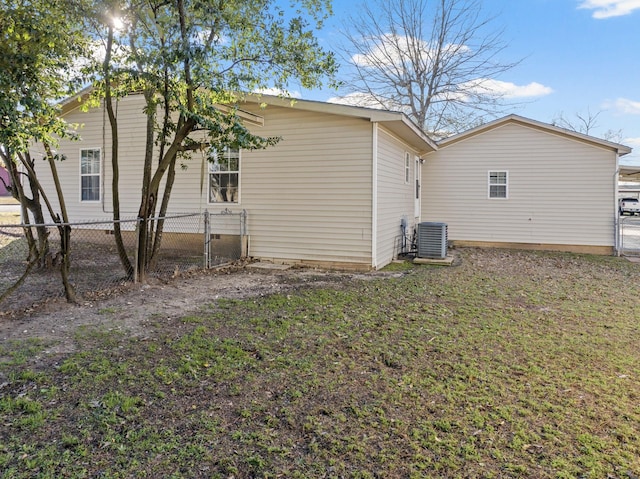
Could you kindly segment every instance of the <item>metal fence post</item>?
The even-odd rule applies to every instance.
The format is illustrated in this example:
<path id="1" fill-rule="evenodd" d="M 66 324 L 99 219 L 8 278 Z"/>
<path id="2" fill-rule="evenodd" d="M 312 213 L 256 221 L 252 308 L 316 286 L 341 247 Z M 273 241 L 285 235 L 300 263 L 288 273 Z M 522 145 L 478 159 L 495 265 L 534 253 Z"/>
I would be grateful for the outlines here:
<path id="1" fill-rule="evenodd" d="M 623 253 L 625 245 L 624 242 L 624 218 L 618 217 L 616 221 L 617 231 L 616 245 L 617 251 L 616 250 L 617 256 L 621 256 Z"/>
<path id="2" fill-rule="evenodd" d="M 247 227 L 246 223 L 247 217 L 247 213 L 246 209 L 243 209 L 240 215 L 240 229 L 241 247 L 240 258 L 244 258 L 248 256 L 248 250 Z"/>
<path id="3" fill-rule="evenodd" d="M 204 215 L 203 219 L 204 223 L 204 268 L 207 269 L 210 267 L 210 242 L 211 238 L 210 229 L 210 216 L 207 209 L 203 214 Z"/>
<path id="4" fill-rule="evenodd" d="M 135 232 L 135 242 L 134 255 L 133 278 L 133 282 L 138 284 L 138 259 L 139 245 L 140 247 L 139 241 L 139 237 L 140 219 L 139 216 L 136 220 L 134 232 Z"/>

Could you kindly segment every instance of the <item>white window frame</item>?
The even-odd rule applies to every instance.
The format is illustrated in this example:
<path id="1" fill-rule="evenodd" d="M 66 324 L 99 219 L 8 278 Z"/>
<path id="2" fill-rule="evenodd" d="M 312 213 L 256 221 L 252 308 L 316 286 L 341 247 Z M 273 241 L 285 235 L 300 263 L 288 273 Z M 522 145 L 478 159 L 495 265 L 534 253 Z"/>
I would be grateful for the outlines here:
<path id="1" fill-rule="evenodd" d="M 404 180 L 405 184 L 409 184 L 410 182 L 410 171 L 411 159 L 410 154 L 409 152 L 405 152 L 405 173 Z"/>
<path id="2" fill-rule="evenodd" d="M 100 147 L 94 147 L 92 148 L 81 148 L 79 151 L 79 200 L 83 203 L 99 203 L 102 198 L 102 152 Z M 98 199 L 83 199 L 83 187 L 82 183 L 85 177 L 98 177 Z M 83 152 L 90 152 L 88 151 L 98 152 L 98 172 L 83 173 Z"/>
<path id="3" fill-rule="evenodd" d="M 207 172 L 207 203 L 210 205 L 235 205 L 240 204 L 241 176 L 242 149 L 230 149 L 238 151 L 237 162 L 238 166 L 237 170 L 222 170 L 216 169 L 216 163 L 209 162 Z M 212 201 L 211 186 L 211 174 L 235 174 L 237 177 L 237 189 L 235 201 Z M 226 148 L 222 155 L 226 154 L 227 148 Z"/>
<path id="4" fill-rule="evenodd" d="M 489 170 L 487 176 L 487 182 L 488 186 L 487 193 L 488 199 L 495 200 L 504 200 L 509 198 L 509 172 L 506 170 L 493 169 L 495 170 Z M 504 186 L 504 196 L 492 196 L 491 191 L 491 186 Z M 504 182 L 499 181 L 501 178 L 497 178 L 498 181 L 492 181 L 492 176 L 498 176 L 500 175 L 504 175 Z"/>

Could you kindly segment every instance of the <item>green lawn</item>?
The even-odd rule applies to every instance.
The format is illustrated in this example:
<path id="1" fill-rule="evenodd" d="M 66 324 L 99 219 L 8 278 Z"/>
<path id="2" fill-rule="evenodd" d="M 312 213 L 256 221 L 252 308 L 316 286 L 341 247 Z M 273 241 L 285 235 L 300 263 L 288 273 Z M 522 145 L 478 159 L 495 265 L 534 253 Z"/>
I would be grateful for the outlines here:
<path id="1" fill-rule="evenodd" d="M 639 266 L 619 258 L 459 249 L 460 265 L 452 268 L 423 266 L 407 269 L 401 277 L 340 281 L 334 287 L 314 288 L 300 284 L 286 294 L 244 300 L 218 300 L 194 315 L 171 321 L 159 314 L 144 339 L 107 331 L 85 330 L 77 332 L 78 354 L 52 357 L 41 352 L 48 344 L 31 341 L 0 346 L 0 477 L 58 477 L 355 478 L 459 477 L 464 478 L 634 478 L 640 476 L 640 343 Z"/>

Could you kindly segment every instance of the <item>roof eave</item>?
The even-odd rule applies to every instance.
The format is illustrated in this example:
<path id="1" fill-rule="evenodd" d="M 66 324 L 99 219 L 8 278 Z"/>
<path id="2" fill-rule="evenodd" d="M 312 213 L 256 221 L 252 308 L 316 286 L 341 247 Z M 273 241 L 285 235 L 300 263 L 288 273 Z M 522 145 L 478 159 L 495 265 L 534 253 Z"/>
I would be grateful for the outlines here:
<path id="1" fill-rule="evenodd" d="M 399 112 L 381 110 L 364 107 L 290 98 L 264 94 L 253 94 L 245 96 L 246 101 L 258 102 L 282 107 L 293 108 L 297 107 L 305 110 L 314 112 L 341 115 L 350 117 L 367 119 L 372 122 L 381 124 L 398 136 L 418 147 L 419 154 L 421 155 L 438 150 L 437 144 L 431 139 L 403 113 Z"/>
<path id="2" fill-rule="evenodd" d="M 432 140 L 409 119 L 403 114 L 398 114 L 401 116 L 393 120 L 379 120 L 371 119 L 372 122 L 376 121 L 383 125 L 389 130 L 417 148 L 417 150 L 420 156 L 436 151 L 438 148 L 437 144 Z"/>
<path id="3" fill-rule="evenodd" d="M 94 88 L 91 84 L 78 92 L 77 93 L 58 102 L 58 106 L 60 107 L 62 115 L 66 114 L 82 105 L 90 95 Z"/>
<path id="4" fill-rule="evenodd" d="M 371 108 L 312 100 L 308 100 L 267 94 L 259 94 L 251 93 L 240 99 L 242 101 L 269 104 L 276 106 L 283 107 L 294 108 L 298 107 L 305 110 L 315 112 L 336 114 L 353 117 L 366 118 L 372 121 L 386 121 L 399 119 L 403 114 L 399 112 L 388 111 Z"/>

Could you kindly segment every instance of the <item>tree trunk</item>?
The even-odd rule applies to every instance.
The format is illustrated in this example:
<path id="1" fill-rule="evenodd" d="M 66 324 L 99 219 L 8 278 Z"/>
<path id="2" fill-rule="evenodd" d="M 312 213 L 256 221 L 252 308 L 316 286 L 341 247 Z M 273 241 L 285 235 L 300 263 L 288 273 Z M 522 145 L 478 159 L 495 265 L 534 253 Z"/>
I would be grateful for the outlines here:
<path id="1" fill-rule="evenodd" d="M 45 144 L 45 149 L 54 182 L 62 216 L 62 222 L 57 214 L 53 221 L 59 224 L 58 228 L 60 236 L 61 258 L 61 262 L 60 271 L 67 301 L 75 303 L 77 299 L 75 290 L 69 279 L 70 265 L 71 265 L 70 256 L 71 250 L 70 237 L 71 229 L 59 177 L 55 163 L 55 159 L 49 146 Z"/>
<path id="2" fill-rule="evenodd" d="M 165 66 L 164 73 L 164 83 L 163 96 L 164 112 L 159 154 L 159 158 L 163 158 L 167 144 L 167 140 L 169 132 L 169 125 L 171 114 L 169 88 L 169 72 Z M 159 215 L 162 219 L 166 215 L 172 187 L 175 179 L 175 159 L 171 164 L 168 171 L 166 184 L 160 209 Z M 158 254 L 161 246 L 164 224 L 164 220 L 157 220 L 150 261 L 150 269 L 155 269 L 158 261 Z"/>
<path id="3" fill-rule="evenodd" d="M 28 178 L 33 197 L 29 200 L 23 193 L 25 204 L 32 213 L 37 224 L 42 224 L 45 222 L 42 207 L 43 200 L 52 219 L 57 217 L 45 191 L 39 181 L 34 166 L 34 161 L 28 151 L 17 155 L 22 165 L 27 171 L 26 175 Z M 41 255 L 41 263 L 48 267 L 54 266 L 56 262 L 56 258 L 52 257 L 50 253 L 50 244 L 48 240 L 49 233 L 47 227 L 41 226 L 37 228 L 40 247 L 46 249 L 47 255 Z"/>
<path id="4" fill-rule="evenodd" d="M 169 201 L 172 189 L 175 179 L 175 169 L 177 157 L 174 157 L 173 161 L 171 162 L 167 172 L 167 178 L 163 194 L 163 196 L 159 214 L 160 219 L 157 220 L 153 244 L 149 261 L 150 268 L 153 269 L 157 266 L 158 256 L 161 246 L 164 224 L 164 218 L 166 215 Z"/>
<path id="5" fill-rule="evenodd" d="M 158 224 L 154 234 L 154 224 L 150 219 L 154 215 L 158 199 L 160 183 L 168 169 L 175 169 L 175 163 L 177 155 L 184 141 L 197 123 L 192 117 L 187 118 L 182 113 L 178 120 L 172 142 L 167 151 L 160 156 L 155 172 L 151 176 L 155 130 L 156 103 L 153 98 L 156 92 L 153 88 L 147 88 L 144 93 L 146 104 L 147 122 L 145 160 L 143 175 L 142 197 L 138 218 L 138 250 L 137 268 L 140 281 L 145 281 L 150 268 L 152 259 L 159 249 L 164 221 Z M 185 55 L 183 61 L 187 103 L 186 107 L 188 111 L 194 111 L 193 83 L 191 77 L 191 71 L 189 55 Z M 186 24 L 186 15 L 183 0 L 177 0 L 181 35 L 185 52 L 189 51 L 189 39 Z M 173 178 L 167 181 L 168 191 L 166 188 L 163 203 L 166 212 L 165 197 L 167 204 L 173 182 Z M 161 151 L 164 152 L 166 138 L 163 134 L 161 141 Z M 165 109 L 169 99 L 165 88 Z"/>
<path id="6" fill-rule="evenodd" d="M 148 88 L 144 93 L 145 100 L 147 105 L 146 112 L 147 117 L 146 128 L 146 138 L 141 203 L 138 215 L 137 248 L 137 269 L 138 275 L 137 279 L 140 283 L 146 281 L 147 273 L 147 255 L 149 248 L 149 241 L 150 237 L 149 226 L 149 218 L 153 217 L 155 210 L 155 204 L 157 196 L 157 190 L 153 191 L 151 187 L 151 175 L 153 159 L 155 124 L 155 108 L 152 108 L 153 102 L 154 91 Z"/>
<path id="7" fill-rule="evenodd" d="M 46 226 L 44 226 L 45 220 L 40 199 L 40 186 L 35 174 L 27 176 L 32 194 L 32 199 L 25 198 L 23 191 L 23 195 L 27 208 L 31 211 L 36 229 L 38 241 L 38 245 L 36 253 L 39 256 L 38 267 L 49 267 L 54 266 L 55 260 L 52 256 L 50 251 L 49 236 L 49 232 Z M 27 153 L 25 159 L 29 163 L 33 172 L 33 161 L 30 156 Z"/>
<path id="8" fill-rule="evenodd" d="M 147 108 L 147 140 L 145 158 L 145 164 L 141 204 L 138 216 L 139 223 L 138 228 L 138 243 L 137 247 L 138 255 L 137 264 L 139 281 L 145 281 L 149 270 L 150 260 L 152 253 L 153 225 L 151 219 L 154 215 L 161 181 L 167 171 L 175 161 L 183 142 L 196 124 L 194 120 L 181 117 L 178 121 L 178 126 L 172 142 L 163 157 L 159 159 L 159 164 L 151 177 L 151 166 L 154 142 L 154 122 L 155 112 Z"/>
<path id="9" fill-rule="evenodd" d="M 32 198 L 28 198 L 25 193 L 17 166 L 9 152 L 5 153 L 0 152 L 11 178 L 12 183 L 11 192 L 13 197 L 20 202 L 21 208 L 21 215 L 25 225 L 30 223 L 29 212 L 30 211 L 36 225 L 37 241 L 34 236 L 31 228 L 26 225 L 23 229 L 29 248 L 27 260 L 30 264 L 34 263 L 31 267 L 36 266 L 40 267 L 51 266 L 52 262 L 48 238 L 49 233 L 46 227 L 42 226 L 44 223 L 44 217 L 40 200 L 39 190 L 39 186 L 33 170 L 33 162 L 28 155 L 24 156 L 18 155 L 18 157 L 22 163 L 29 162 L 30 167 L 26 176 L 29 182 L 32 194 Z"/>
<path id="10" fill-rule="evenodd" d="M 112 166 L 112 197 L 114 237 L 119 258 L 126 275 L 130 278 L 133 273 L 133 267 L 126 251 L 122 237 L 120 218 L 119 187 L 119 139 L 117 126 L 117 120 L 114 113 L 112 96 L 111 91 L 111 82 L 109 66 L 111 57 L 113 38 L 113 26 L 109 28 L 104 64 L 105 80 L 105 97 L 104 102 L 109 120 L 111 130 L 112 144 L 111 160 Z"/>

